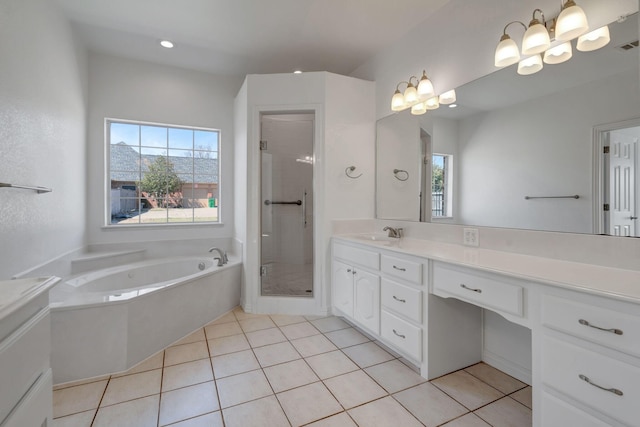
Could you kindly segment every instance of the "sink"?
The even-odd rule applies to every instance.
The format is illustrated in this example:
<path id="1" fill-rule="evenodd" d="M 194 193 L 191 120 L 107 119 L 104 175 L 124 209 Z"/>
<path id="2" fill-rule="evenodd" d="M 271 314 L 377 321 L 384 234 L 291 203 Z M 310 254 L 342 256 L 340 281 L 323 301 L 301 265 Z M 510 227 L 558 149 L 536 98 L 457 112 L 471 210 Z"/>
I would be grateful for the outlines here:
<path id="1" fill-rule="evenodd" d="M 361 234 L 357 235 L 353 235 L 352 237 L 360 240 L 370 241 L 387 242 L 396 242 L 400 240 L 399 238 L 395 238 L 387 236 L 386 234 Z"/>

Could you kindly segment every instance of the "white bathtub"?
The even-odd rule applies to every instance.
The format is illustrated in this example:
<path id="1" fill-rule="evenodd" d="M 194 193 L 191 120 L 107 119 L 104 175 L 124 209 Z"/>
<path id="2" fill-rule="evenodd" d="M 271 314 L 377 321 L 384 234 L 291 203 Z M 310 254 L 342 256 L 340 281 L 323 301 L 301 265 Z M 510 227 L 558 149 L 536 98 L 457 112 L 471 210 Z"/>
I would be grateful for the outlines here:
<path id="1" fill-rule="evenodd" d="M 219 267 L 212 257 L 173 257 L 142 261 L 86 273 L 65 280 L 51 291 L 52 347 L 52 367 L 55 384 L 67 382 L 126 370 L 193 331 L 237 306 L 240 298 L 241 263 L 232 257 L 227 265 Z"/>

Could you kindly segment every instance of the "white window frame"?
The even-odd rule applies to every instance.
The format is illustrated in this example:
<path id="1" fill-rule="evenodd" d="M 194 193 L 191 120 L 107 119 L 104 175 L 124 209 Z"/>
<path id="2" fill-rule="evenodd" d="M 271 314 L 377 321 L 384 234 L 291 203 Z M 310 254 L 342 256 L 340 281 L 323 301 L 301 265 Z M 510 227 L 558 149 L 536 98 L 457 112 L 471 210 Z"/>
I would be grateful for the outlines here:
<path id="1" fill-rule="evenodd" d="M 220 129 L 153 122 L 126 119 L 110 118 L 104 118 L 104 132 L 105 166 L 104 175 L 105 183 L 104 187 L 105 191 L 104 220 L 104 227 L 112 229 L 128 229 L 136 227 L 161 227 L 165 228 L 170 227 L 200 226 L 205 225 L 209 226 L 222 224 L 222 181 L 222 133 Z M 111 124 L 116 123 L 129 124 L 143 126 L 152 126 L 165 128 L 182 129 L 194 131 L 203 131 L 216 132 L 218 136 L 217 152 L 217 195 L 216 199 L 217 203 L 217 221 L 195 221 L 193 214 L 190 221 L 172 221 L 148 223 L 142 222 L 127 224 L 112 223 L 111 201 Z M 192 148 L 193 152 L 202 150 L 196 150 Z M 195 170 L 191 173 L 195 174 Z"/>

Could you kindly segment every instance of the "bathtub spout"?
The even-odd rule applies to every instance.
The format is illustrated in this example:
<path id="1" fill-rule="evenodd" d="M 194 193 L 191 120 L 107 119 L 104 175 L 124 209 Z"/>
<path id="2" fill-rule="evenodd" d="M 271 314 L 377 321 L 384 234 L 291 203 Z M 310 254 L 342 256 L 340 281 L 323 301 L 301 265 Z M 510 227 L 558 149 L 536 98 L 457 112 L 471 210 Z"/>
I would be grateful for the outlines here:
<path id="1" fill-rule="evenodd" d="M 209 249 L 209 252 L 217 251 L 220 256 L 219 257 L 215 257 L 214 260 L 218 260 L 218 262 L 217 266 L 222 266 L 228 262 L 227 252 L 217 247 L 213 247 Z"/>

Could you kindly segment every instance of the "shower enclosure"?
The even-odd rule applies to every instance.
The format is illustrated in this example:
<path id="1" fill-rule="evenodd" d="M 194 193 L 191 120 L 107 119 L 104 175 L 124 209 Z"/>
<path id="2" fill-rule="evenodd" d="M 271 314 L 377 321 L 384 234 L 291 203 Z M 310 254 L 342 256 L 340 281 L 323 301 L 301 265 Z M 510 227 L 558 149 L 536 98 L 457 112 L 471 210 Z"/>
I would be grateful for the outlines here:
<path id="1" fill-rule="evenodd" d="M 261 162 L 261 295 L 266 296 L 313 296 L 313 150 L 314 118 L 313 114 L 263 114 L 261 118 L 261 140 L 260 144 Z"/>

